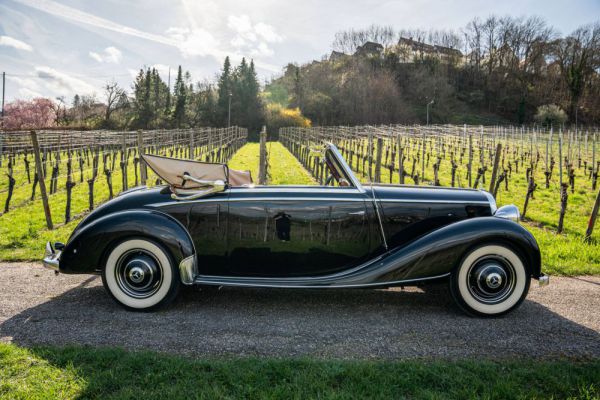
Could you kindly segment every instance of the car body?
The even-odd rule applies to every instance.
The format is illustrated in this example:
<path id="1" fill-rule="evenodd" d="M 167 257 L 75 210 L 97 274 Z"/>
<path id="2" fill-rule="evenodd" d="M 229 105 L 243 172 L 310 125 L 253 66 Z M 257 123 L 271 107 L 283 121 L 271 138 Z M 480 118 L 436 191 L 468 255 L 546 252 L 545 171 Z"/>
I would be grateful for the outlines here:
<path id="1" fill-rule="evenodd" d="M 493 196 L 482 190 L 400 185 L 361 185 L 334 144 L 326 144 L 323 160 L 330 173 L 328 181 L 338 186 L 232 186 L 221 180 L 212 182 L 183 176 L 209 189 L 196 195 L 194 189 L 179 195 L 173 186 L 139 187 L 123 193 L 92 212 L 77 226 L 66 244 L 47 244 L 44 265 L 62 273 L 75 274 L 101 274 L 109 293 L 126 308 L 140 310 L 153 309 L 165 304 L 174 297 L 180 284 L 284 288 L 383 288 L 418 284 L 434 280 L 449 279 L 453 295 L 464 310 L 475 315 L 500 315 L 518 306 L 526 295 L 532 277 L 545 284 L 549 280 L 541 271 L 540 250 L 533 236 L 518 223 L 518 208 L 509 205 L 497 210 Z"/>

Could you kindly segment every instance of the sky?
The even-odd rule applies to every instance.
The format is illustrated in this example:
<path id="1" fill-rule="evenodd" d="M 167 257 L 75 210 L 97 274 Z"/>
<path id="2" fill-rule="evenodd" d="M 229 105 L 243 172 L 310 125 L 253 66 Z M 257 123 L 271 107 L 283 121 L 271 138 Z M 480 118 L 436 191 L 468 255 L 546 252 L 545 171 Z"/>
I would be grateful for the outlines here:
<path id="1" fill-rule="evenodd" d="M 430 28 L 459 30 L 475 17 L 484 18 L 490 15 L 539 16 L 562 34 L 567 34 L 580 26 L 600 19 L 600 0 L 574 0 L 564 1 L 542 0 L 403 0 L 399 1 L 305 0 L 245 0 L 102 0 L 98 1 L 70 0 L 0 0 L 0 72 L 6 72 L 6 100 L 64 96 L 69 104 L 74 94 L 94 94 L 103 101 L 102 86 L 113 79 L 130 91 L 134 75 L 143 67 L 155 67 L 166 81 L 170 68 L 172 81 L 179 65 L 190 72 L 194 81 L 215 81 L 226 55 L 236 64 L 244 57 L 254 59 L 261 82 L 280 75 L 284 66 L 291 62 L 302 63 L 317 59 L 330 52 L 335 33 L 349 28 L 363 28 L 372 24 L 389 25 L 397 29 Z"/>

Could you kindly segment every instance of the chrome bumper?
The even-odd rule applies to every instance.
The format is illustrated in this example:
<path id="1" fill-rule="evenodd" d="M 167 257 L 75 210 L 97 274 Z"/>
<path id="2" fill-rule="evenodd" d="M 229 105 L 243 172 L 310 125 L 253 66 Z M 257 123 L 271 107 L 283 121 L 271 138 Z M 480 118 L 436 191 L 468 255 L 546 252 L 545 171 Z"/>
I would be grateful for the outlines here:
<path id="1" fill-rule="evenodd" d="M 538 280 L 539 284 L 540 287 L 547 286 L 548 286 L 550 281 L 548 275 L 543 274 L 541 274 Z"/>
<path id="2" fill-rule="evenodd" d="M 59 260 L 61 251 L 55 250 L 50 242 L 47 242 L 45 250 L 45 254 L 43 260 L 43 267 L 54 270 L 57 275 L 59 272 Z"/>

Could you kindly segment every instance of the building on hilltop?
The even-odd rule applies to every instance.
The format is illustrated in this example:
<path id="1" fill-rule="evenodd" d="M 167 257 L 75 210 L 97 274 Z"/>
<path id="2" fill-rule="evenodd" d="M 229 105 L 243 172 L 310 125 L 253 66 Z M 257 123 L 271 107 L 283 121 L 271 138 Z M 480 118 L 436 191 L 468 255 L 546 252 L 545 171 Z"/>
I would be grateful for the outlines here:
<path id="1" fill-rule="evenodd" d="M 336 50 L 332 51 L 328 58 L 329 61 L 335 61 L 340 60 L 348 56 L 345 53 L 336 51 L 334 51 Z"/>
<path id="2" fill-rule="evenodd" d="M 378 57 L 382 55 L 384 49 L 383 45 L 373 42 L 368 41 L 361 46 L 358 46 L 354 54 L 354 55 L 361 56 Z"/>
<path id="3" fill-rule="evenodd" d="M 416 60 L 422 60 L 427 57 L 437 57 L 440 61 L 447 62 L 458 62 L 462 61 L 463 55 L 460 50 L 448 47 L 437 45 L 432 45 L 410 38 L 401 37 L 398 42 L 397 47 L 397 51 L 400 61 L 407 63 L 413 62 Z"/>

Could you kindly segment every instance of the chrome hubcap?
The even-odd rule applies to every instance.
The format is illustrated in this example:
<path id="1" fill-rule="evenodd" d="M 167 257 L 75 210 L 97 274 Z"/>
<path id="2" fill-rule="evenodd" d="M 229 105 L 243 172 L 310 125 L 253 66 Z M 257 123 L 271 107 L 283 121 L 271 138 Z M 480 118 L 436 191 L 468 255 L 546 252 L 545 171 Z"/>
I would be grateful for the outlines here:
<path id="1" fill-rule="evenodd" d="M 132 297 L 141 299 L 149 297 L 156 293 L 160 287 L 162 282 L 162 267 L 159 261 L 149 252 L 141 250 L 132 250 L 125 253 L 118 259 L 115 271 L 115 277 L 120 289 L 128 295 Z"/>
<path id="2" fill-rule="evenodd" d="M 495 304 L 501 302 L 510 296 L 514 290 L 515 282 L 515 272 L 513 266 L 504 258 L 500 256 L 486 256 L 476 261 L 470 268 L 468 274 L 468 284 L 469 290 L 472 296 L 479 301 L 486 304 Z"/>
<path id="3" fill-rule="evenodd" d="M 494 273 L 489 274 L 486 278 L 486 283 L 490 288 L 494 288 L 494 289 L 498 287 L 502 284 L 502 278 L 500 274 L 494 272 Z"/>
<path id="4" fill-rule="evenodd" d="M 136 266 L 136 267 L 131 268 L 129 272 L 129 279 L 133 282 L 137 283 L 141 282 L 144 278 L 144 272 L 142 268 Z"/>

